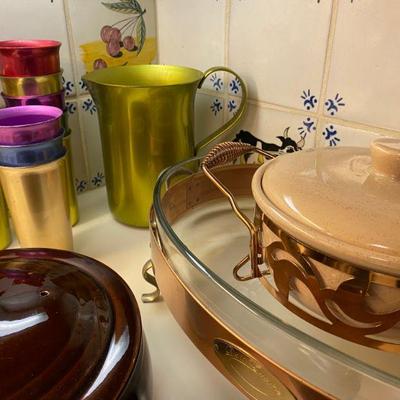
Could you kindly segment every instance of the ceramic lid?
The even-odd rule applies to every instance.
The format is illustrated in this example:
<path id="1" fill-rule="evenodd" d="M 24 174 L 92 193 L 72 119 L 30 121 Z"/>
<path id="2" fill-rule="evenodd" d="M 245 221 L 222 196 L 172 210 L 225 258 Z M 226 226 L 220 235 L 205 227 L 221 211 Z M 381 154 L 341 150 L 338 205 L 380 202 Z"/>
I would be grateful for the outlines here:
<path id="1" fill-rule="evenodd" d="M 332 256 L 377 271 L 388 272 L 400 277 L 400 139 L 382 138 L 373 142 L 370 148 L 341 147 L 337 148 L 321 148 L 284 155 L 266 163 L 256 173 L 253 180 L 253 193 L 257 203 L 267 216 L 290 234 L 311 247 L 320 250 Z"/>
<path id="2" fill-rule="evenodd" d="M 138 355 L 141 338 L 141 327 L 139 311 L 134 297 L 121 278 L 106 266 L 90 258 L 69 252 L 56 250 L 21 249 L 0 252 L 0 377 L 0 391 L 2 399 L 118 399 L 130 377 Z"/>

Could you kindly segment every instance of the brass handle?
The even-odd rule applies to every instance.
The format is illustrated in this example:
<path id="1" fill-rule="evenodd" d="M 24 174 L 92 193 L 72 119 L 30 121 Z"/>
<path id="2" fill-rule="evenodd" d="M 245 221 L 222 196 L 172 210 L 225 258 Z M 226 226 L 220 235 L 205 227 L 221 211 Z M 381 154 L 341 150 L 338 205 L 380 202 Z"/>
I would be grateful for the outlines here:
<path id="1" fill-rule="evenodd" d="M 195 154 L 198 155 L 200 151 L 206 147 L 212 142 L 223 136 L 225 134 L 231 129 L 238 124 L 244 115 L 247 107 L 247 87 L 245 83 L 241 77 L 231 69 L 221 66 L 216 66 L 218 67 L 213 67 L 204 72 L 204 75 L 202 79 L 198 84 L 198 88 L 201 88 L 204 82 L 208 76 L 215 72 L 220 71 L 227 72 L 235 76 L 239 82 L 242 90 L 242 96 L 240 105 L 235 115 L 218 129 L 197 144 L 195 150 Z"/>
<path id="2" fill-rule="evenodd" d="M 272 154 L 256 147 L 244 143 L 232 142 L 224 142 L 215 146 L 205 157 L 201 163 L 200 167 L 204 173 L 214 184 L 228 199 L 233 210 L 237 216 L 245 225 L 248 229 L 250 234 L 249 255 L 243 258 L 235 267 L 233 272 L 236 279 L 243 281 L 262 276 L 262 273 L 257 266 L 263 262 L 261 245 L 258 240 L 259 230 L 255 225 L 240 209 L 234 197 L 229 189 L 219 181 L 211 171 L 212 168 L 234 161 L 237 158 L 249 152 L 256 152 L 263 155 L 267 159 L 275 158 Z M 251 271 L 250 275 L 244 276 L 239 275 L 239 270 L 250 260 L 251 264 Z"/>
<path id="3" fill-rule="evenodd" d="M 160 290 L 157 283 L 156 279 L 154 275 L 154 268 L 153 264 L 151 260 L 148 260 L 144 265 L 142 269 L 142 275 L 145 280 L 150 284 L 156 288 L 153 292 L 149 293 L 142 294 L 141 298 L 143 303 L 147 303 L 154 302 L 160 300 Z"/>

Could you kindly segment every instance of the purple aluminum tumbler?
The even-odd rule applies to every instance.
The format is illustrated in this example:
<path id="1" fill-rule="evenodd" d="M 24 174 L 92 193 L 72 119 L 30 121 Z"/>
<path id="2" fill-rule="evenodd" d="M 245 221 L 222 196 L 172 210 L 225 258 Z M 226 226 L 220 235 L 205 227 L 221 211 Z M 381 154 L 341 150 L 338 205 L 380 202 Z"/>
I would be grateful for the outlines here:
<path id="1" fill-rule="evenodd" d="M 61 119 L 63 112 L 58 107 L 44 106 L 22 106 L 20 107 L 13 107 L 0 109 L 0 145 L 20 145 L 36 143 L 54 138 L 59 134 L 61 127 Z"/>
<path id="2" fill-rule="evenodd" d="M 37 96 L 20 96 L 16 97 L 12 96 L 8 96 L 3 93 L 1 94 L 5 102 L 7 107 L 11 107 L 33 105 L 43 105 L 57 107 L 64 110 L 65 106 L 65 90 L 63 89 L 62 91 L 55 93 L 45 95 Z"/>

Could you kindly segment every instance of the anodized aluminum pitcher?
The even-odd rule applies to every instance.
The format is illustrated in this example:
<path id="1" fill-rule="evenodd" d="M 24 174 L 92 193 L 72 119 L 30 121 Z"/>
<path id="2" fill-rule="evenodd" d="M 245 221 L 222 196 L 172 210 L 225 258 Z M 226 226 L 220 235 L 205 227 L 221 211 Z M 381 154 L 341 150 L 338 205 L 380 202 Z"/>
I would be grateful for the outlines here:
<path id="1" fill-rule="evenodd" d="M 239 122 L 244 114 L 247 96 L 246 85 L 236 73 L 226 67 L 213 67 L 204 72 L 185 67 L 161 65 L 136 65 L 101 69 L 86 74 L 83 78 L 97 106 L 101 137 L 109 206 L 115 219 L 125 224 L 140 227 L 147 227 L 154 185 L 159 174 L 163 169 L 176 163 L 192 157 L 212 142 L 220 138 Z M 197 89 L 201 88 L 206 78 L 217 71 L 223 71 L 233 74 L 239 81 L 242 91 L 242 101 L 235 115 L 216 131 L 196 145 L 194 139 L 194 102 Z"/>

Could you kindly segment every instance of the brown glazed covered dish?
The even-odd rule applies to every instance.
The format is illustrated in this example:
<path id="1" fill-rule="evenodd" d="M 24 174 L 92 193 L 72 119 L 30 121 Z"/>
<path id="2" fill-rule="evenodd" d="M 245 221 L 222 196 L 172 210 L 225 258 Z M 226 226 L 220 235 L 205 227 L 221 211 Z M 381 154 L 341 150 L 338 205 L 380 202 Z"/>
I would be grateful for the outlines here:
<path id="1" fill-rule="evenodd" d="M 147 355 L 138 306 L 132 292 L 120 277 L 108 267 L 93 259 L 66 251 L 42 249 L 19 249 L 0 252 L 0 399 L 5 400 L 104 399 L 108 400 L 139 399 L 150 399 L 150 367 Z"/>

